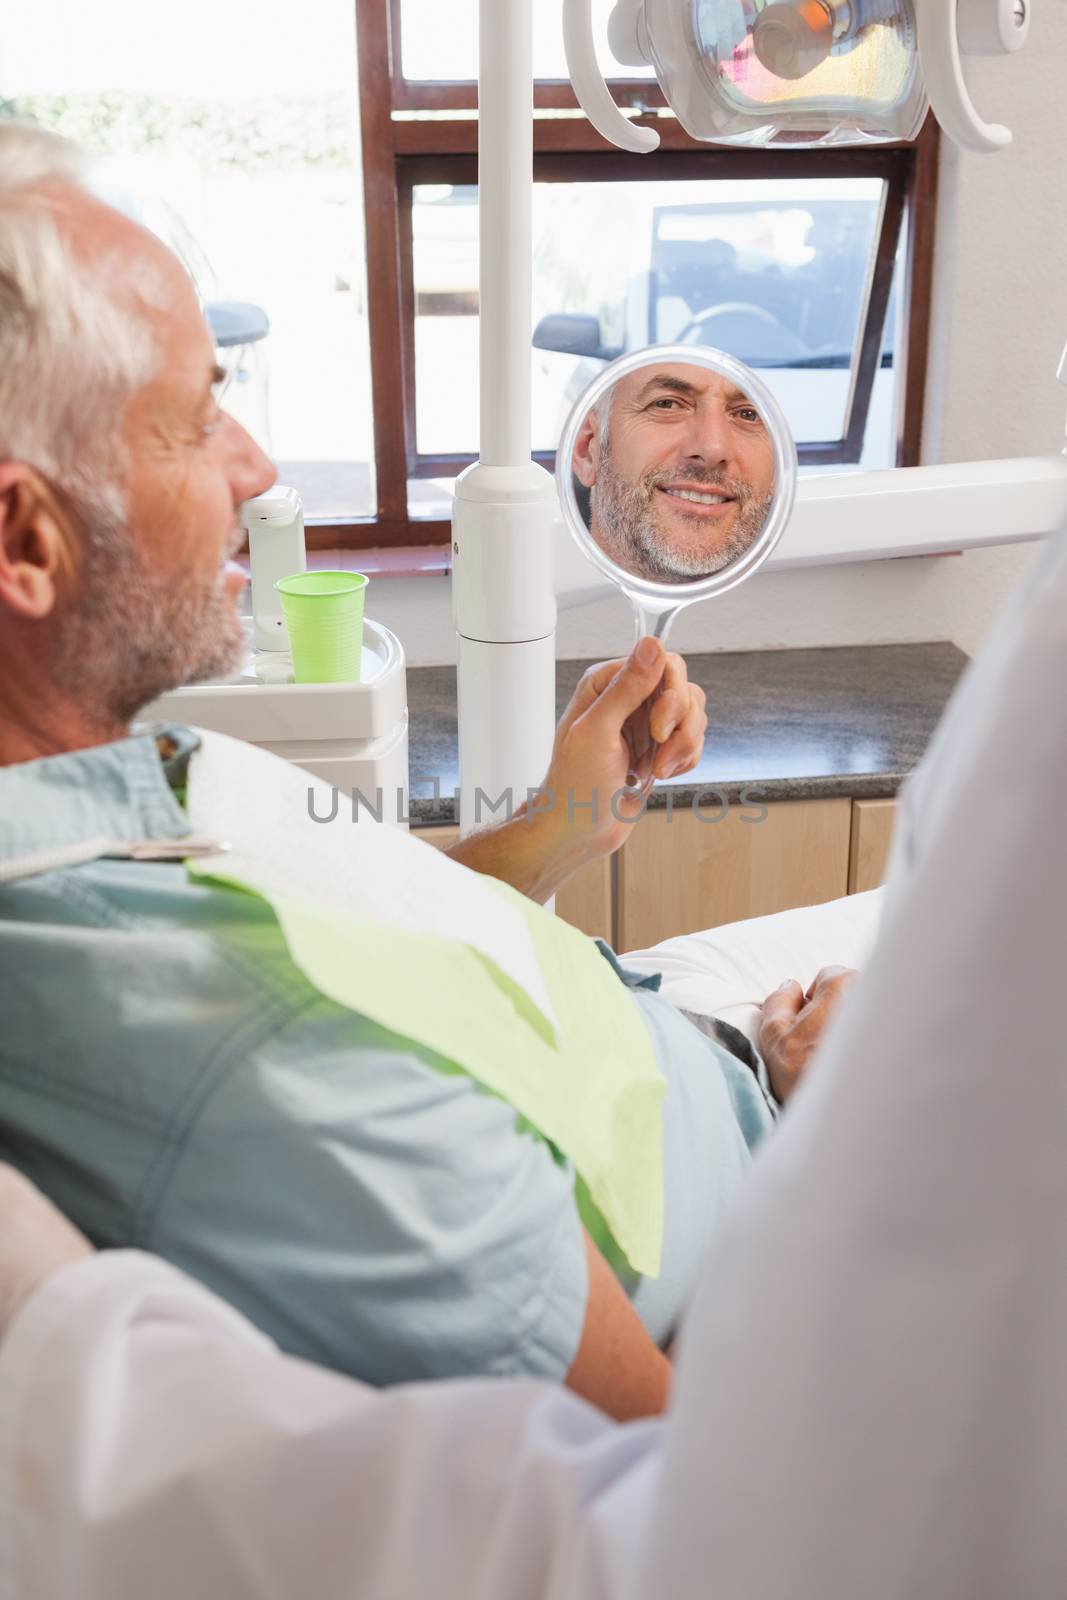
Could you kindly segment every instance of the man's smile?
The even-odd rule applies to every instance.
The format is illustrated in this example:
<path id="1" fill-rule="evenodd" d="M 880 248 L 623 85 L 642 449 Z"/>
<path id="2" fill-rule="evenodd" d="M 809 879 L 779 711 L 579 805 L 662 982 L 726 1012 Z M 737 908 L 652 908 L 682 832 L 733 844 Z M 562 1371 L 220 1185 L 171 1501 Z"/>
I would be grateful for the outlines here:
<path id="1" fill-rule="evenodd" d="M 699 489 L 684 485 L 672 486 L 659 485 L 656 491 L 672 502 L 677 510 L 687 515 L 718 521 L 737 505 L 736 499 L 724 491 L 716 489 Z"/>

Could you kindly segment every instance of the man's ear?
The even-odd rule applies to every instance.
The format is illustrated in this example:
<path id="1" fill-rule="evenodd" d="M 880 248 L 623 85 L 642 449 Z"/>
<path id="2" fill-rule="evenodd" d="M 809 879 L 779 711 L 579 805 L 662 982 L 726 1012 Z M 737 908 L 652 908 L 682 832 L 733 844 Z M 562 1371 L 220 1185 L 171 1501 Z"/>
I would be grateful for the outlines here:
<path id="1" fill-rule="evenodd" d="M 22 463 L 0 462 L 0 609 L 28 621 L 42 621 L 54 611 L 61 588 L 72 572 L 70 533 L 65 514 L 43 479 L 34 469 Z"/>
<path id="2" fill-rule="evenodd" d="M 595 486 L 598 474 L 600 454 L 600 426 L 595 412 L 590 412 L 583 422 L 578 434 L 573 452 L 572 469 L 575 476 L 584 488 L 591 489 Z"/>

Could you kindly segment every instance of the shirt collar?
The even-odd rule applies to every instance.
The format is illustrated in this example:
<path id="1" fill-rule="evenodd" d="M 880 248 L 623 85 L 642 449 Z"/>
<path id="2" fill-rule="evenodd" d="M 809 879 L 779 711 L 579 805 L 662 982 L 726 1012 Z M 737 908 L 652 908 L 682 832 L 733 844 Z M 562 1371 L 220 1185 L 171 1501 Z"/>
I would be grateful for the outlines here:
<path id="1" fill-rule="evenodd" d="M 188 728 L 171 726 L 153 727 L 116 742 L 0 768 L 0 861 L 50 847 L 76 844 L 99 836 L 121 841 L 182 838 L 190 833 L 188 820 L 173 790 L 184 786 L 188 760 L 200 741 Z"/>

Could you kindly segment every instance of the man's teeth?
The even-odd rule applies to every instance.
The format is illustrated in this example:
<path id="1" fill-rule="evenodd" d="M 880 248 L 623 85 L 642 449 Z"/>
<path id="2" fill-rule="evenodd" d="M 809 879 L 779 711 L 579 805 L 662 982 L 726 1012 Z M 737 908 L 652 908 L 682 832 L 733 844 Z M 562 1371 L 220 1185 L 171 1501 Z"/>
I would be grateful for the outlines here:
<path id="1" fill-rule="evenodd" d="M 704 505 L 716 505 L 727 503 L 729 497 L 721 494 L 713 493 L 703 493 L 692 490 L 685 490 L 667 489 L 665 492 L 673 497 Z"/>

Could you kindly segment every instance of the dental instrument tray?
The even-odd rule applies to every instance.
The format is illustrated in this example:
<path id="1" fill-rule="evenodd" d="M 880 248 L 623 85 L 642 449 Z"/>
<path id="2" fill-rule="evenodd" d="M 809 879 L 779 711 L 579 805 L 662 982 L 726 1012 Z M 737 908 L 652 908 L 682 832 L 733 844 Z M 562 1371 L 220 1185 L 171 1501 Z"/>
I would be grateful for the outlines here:
<path id="1" fill-rule="evenodd" d="M 283 681 L 292 665 L 282 653 L 249 651 L 243 670 L 227 681 L 194 685 L 164 695 L 144 710 L 139 721 L 179 723 L 203 728 L 258 745 L 297 764 L 310 773 L 347 791 L 355 787 L 370 797 L 378 789 L 386 798 L 386 821 L 404 821 L 407 800 L 395 804 L 398 789 L 405 798 L 408 790 L 408 726 L 406 660 L 400 640 L 387 627 L 365 618 L 360 683 L 301 684 Z"/>
<path id="2" fill-rule="evenodd" d="M 178 721 L 205 727 L 258 744 L 300 741 L 379 738 L 389 732 L 406 714 L 406 677 L 404 653 L 398 639 L 388 629 L 368 618 L 364 621 L 361 679 L 359 683 L 303 684 L 281 681 L 260 674 L 278 668 L 280 677 L 291 671 L 291 660 L 276 654 L 251 654 L 242 672 L 227 682 L 195 685 L 165 695 L 144 714 L 146 719 Z"/>

